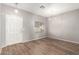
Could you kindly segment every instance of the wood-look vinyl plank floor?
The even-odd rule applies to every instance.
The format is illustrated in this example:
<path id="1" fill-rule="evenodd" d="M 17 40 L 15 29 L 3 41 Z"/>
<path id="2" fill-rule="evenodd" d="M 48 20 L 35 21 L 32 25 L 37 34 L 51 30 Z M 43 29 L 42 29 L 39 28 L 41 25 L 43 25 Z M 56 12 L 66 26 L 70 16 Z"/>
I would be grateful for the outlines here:
<path id="1" fill-rule="evenodd" d="M 79 55 L 79 44 L 68 42 L 55 39 L 45 38 L 41 39 L 28 42 L 22 43 L 20 43 L 12 45 L 2 48 L 1 54 L 4 55 Z"/>

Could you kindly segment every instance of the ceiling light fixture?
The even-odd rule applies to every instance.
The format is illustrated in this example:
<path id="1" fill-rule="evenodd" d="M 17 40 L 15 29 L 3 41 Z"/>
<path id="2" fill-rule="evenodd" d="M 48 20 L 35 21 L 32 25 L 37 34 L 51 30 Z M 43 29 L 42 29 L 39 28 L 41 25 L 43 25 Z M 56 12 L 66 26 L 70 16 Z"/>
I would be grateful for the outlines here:
<path id="1" fill-rule="evenodd" d="M 16 12 L 14 13 L 18 13 L 18 10 L 17 9 L 13 10 Z"/>
<path id="2" fill-rule="evenodd" d="M 17 7 L 18 3 L 15 3 L 16 9 L 13 11 L 16 13 L 18 13 L 18 11 Z"/>
<path id="3" fill-rule="evenodd" d="M 41 5 L 40 8 L 43 9 L 46 7 L 43 5 Z"/>

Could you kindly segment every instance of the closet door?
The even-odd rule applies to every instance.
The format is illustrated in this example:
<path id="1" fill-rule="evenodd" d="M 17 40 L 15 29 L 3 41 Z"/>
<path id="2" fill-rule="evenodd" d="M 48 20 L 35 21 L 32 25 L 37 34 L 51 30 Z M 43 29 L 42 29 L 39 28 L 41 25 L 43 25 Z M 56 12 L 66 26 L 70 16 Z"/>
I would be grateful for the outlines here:
<path id="1" fill-rule="evenodd" d="M 22 42 L 23 38 L 23 32 L 22 34 L 23 25 L 23 21 L 22 17 L 20 17 L 16 15 L 6 15 L 6 45 L 14 44 L 17 43 Z"/>

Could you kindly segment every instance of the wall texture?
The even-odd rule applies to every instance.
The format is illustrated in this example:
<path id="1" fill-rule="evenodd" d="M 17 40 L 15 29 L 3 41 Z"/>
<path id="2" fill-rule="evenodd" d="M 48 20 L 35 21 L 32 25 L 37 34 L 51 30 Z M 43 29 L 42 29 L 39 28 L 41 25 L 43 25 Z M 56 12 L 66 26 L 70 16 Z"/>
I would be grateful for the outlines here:
<path id="1" fill-rule="evenodd" d="M 35 33 L 33 27 L 33 23 L 35 20 L 39 20 L 43 22 L 45 26 L 46 22 L 45 19 L 45 18 L 41 16 L 36 15 L 26 11 L 19 9 L 18 8 L 19 12 L 19 13 L 16 14 L 14 11 L 15 8 L 13 8 L 9 6 L 3 5 L 5 4 L 0 4 L 0 23 L 1 21 L 0 26 L 0 45 L 2 46 L 6 45 L 6 37 L 5 35 L 6 31 L 5 27 L 6 28 L 5 26 L 6 24 L 7 19 L 6 21 L 5 15 L 7 14 L 11 15 L 9 14 L 14 14 L 15 16 L 15 14 L 19 16 L 23 17 L 23 42 L 30 41 L 34 39 L 37 39 L 36 35 L 37 36 L 38 34 L 38 39 L 46 36 L 46 30 L 42 33 L 41 34 Z M 47 27 L 45 27 L 45 28 L 46 28 Z"/>
<path id="2" fill-rule="evenodd" d="M 72 42 L 79 43 L 79 10 L 76 10 L 69 12 L 61 14 L 61 15 L 54 16 L 49 18 L 48 21 L 48 25 L 49 23 L 48 28 L 48 36 L 52 38 L 56 38 L 62 40 L 68 41 Z"/>

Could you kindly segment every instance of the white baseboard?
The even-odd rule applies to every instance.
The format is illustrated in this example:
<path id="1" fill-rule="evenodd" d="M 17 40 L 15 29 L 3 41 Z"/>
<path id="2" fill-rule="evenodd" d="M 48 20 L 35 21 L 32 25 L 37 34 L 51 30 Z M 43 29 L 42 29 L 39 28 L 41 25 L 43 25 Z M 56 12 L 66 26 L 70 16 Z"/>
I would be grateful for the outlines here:
<path id="1" fill-rule="evenodd" d="M 48 37 L 46 36 L 42 37 L 41 37 L 30 40 L 22 42 L 23 43 L 33 41 L 37 40 Z"/>
<path id="2" fill-rule="evenodd" d="M 74 43 L 79 44 L 79 42 L 73 41 L 67 39 L 63 39 L 58 37 L 53 37 L 54 36 L 50 37 L 52 36 L 48 36 L 49 38 L 54 39 L 55 38 L 55 39 L 64 41 Z"/>
<path id="3" fill-rule="evenodd" d="M 47 37 L 45 36 L 43 37 L 41 37 L 29 40 L 16 43 L 14 44 L 23 43 L 28 42 L 40 39 Z M 5 44 L 4 46 L 0 47 L 1 48 L 5 48 L 3 47 L 10 46 Z M 11 45 L 13 45 L 12 43 Z"/>

